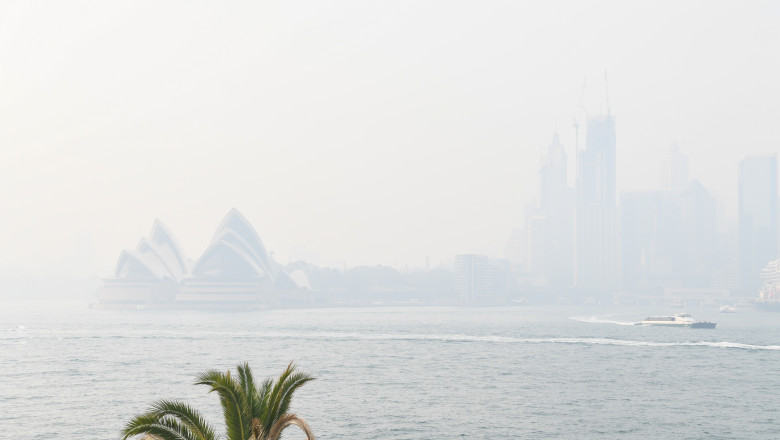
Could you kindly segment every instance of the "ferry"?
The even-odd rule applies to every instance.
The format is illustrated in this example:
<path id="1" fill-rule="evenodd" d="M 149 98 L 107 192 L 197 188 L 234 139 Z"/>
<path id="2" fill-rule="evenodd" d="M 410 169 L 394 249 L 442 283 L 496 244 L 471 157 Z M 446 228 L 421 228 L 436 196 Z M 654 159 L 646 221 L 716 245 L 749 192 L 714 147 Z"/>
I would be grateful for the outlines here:
<path id="1" fill-rule="evenodd" d="M 690 315 L 686 313 L 677 314 L 668 316 L 651 316 L 646 318 L 642 321 L 635 324 L 636 325 L 662 326 L 679 327 L 704 328 L 715 329 L 716 323 L 708 321 L 694 321 Z"/>
<path id="2" fill-rule="evenodd" d="M 691 326 L 694 322 L 691 316 L 686 313 L 677 314 L 668 316 L 651 316 L 636 324 L 637 325 L 671 326 Z"/>

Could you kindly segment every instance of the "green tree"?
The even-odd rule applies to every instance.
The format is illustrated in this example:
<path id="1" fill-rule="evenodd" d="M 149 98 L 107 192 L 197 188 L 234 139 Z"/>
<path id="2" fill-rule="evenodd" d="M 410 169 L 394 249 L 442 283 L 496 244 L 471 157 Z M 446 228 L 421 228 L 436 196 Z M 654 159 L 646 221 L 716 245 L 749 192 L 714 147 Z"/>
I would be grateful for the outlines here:
<path id="1" fill-rule="evenodd" d="M 277 380 L 268 379 L 259 384 L 255 383 L 249 364 L 245 363 L 237 366 L 235 377 L 230 371 L 224 372 L 210 370 L 198 375 L 195 385 L 208 385 L 210 391 L 218 394 L 223 411 L 227 433 L 226 440 L 278 440 L 283 430 L 292 425 L 298 426 L 310 440 L 315 438 L 311 430 L 305 421 L 289 411 L 294 392 L 300 387 L 315 378 L 304 372 L 296 371 L 296 366 L 291 362 Z M 124 440 L 137 435 L 145 435 L 143 439 L 164 440 L 217 440 L 218 438 L 213 427 L 203 418 L 199 411 L 182 402 L 171 400 L 159 400 L 153 404 L 149 411 L 139 415 L 130 420 L 122 431 Z"/>

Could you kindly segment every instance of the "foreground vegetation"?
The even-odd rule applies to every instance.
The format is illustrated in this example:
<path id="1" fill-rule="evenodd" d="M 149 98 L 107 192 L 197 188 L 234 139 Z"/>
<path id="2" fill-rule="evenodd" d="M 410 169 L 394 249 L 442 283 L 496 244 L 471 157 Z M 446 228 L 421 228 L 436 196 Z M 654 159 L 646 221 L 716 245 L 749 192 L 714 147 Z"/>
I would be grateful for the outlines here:
<path id="1" fill-rule="evenodd" d="M 314 378 L 306 373 L 298 371 L 292 362 L 276 380 L 268 379 L 259 384 L 255 383 L 249 364 L 245 363 L 237 366 L 235 377 L 230 371 L 224 372 L 210 370 L 198 375 L 195 385 L 208 385 L 210 391 L 218 394 L 223 411 L 227 433 L 226 440 L 278 440 L 285 429 L 292 425 L 298 426 L 306 435 L 309 440 L 314 440 L 314 435 L 305 421 L 289 411 L 294 392 L 300 387 Z M 145 435 L 143 439 L 164 440 L 216 440 L 224 437 L 218 437 L 214 429 L 203 417 L 200 412 L 183 402 L 172 400 L 159 400 L 153 404 L 150 410 L 131 419 L 122 431 L 123 440 L 139 435 Z"/>

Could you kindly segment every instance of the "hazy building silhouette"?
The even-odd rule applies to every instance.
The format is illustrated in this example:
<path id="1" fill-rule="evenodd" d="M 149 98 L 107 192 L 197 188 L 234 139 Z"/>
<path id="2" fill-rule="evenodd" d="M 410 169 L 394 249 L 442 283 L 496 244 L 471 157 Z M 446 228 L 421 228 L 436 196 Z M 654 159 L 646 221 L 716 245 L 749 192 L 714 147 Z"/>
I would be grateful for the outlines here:
<path id="1" fill-rule="evenodd" d="M 659 235 L 662 222 L 665 192 L 661 191 L 636 191 L 622 194 L 620 199 L 621 241 L 621 283 L 623 288 L 630 291 L 641 291 L 661 288 L 664 281 L 664 275 L 667 271 L 662 257 L 663 251 L 659 249 Z"/>
<path id="2" fill-rule="evenodd" d="M 777 192 L 777 158 L 775 154 L 751 156 L 742 160 L 739 165 L 739 235 L 740 265 L 742 288 L 745 292 L 757 292 L 761 285 L 760 272 L 770 261 L 777 259 L 778 255 L 777 217 L 778 213 Z"/>
<path id="3" fill-rule="evenodd" d="M 513 273 L 518 275 L 526 270 L 528 257 L 527 230 L 526 226 L 521 228 L 514 228 L 510 231 L 510 235 L 505 250 L 505 257 L 510 261 L 510 269 Z"/>
<path id="4" fill-rule="evenodd" d="M 736 291 L 740 289 L 741 283 L 741 276 L 739 262 L 739 258 L 735 257 L 730 260 L 718 266 L 711 274 L 711 284 L 714 289 L 717 289 L 729 291 Z"/>
<path id="5" fill-rule="evenodd" d="M 548 147 L 541 154 L 539 172 L 539 198 L 524 205 L 524 228 L 513 230 L 507 248 L 507 254 L 511 262 L 512 271 L 520 286 L 540 288 L 567 288 L 572 286 L 574 254 L 574 191 L 568 184 L 568 166 L 567 155 L 556 131 Z"/>
<path id="6" fill-rule="evenodd" d="M 498 301 L 505 297 L 508 291 L 509 281 L 509 260 L 493 261 L 486 256 L 473 254 L 455 255 L 455 289 L 462 303 L 490 303 Z"/>
<path id="7" fill-rule="evenodd" d="M 575 218 L 575 286 L 580 289 L 604 293 L 615 290 L 618 286 L 619 276 L 618 220 L 616 202 L 616 142 L 614 117 L 608 114 L 590 118 L 587 125 L 586 146 L 578 155 L 577 185 L 576 191 L 577 195 Z"/>
<path id="8" fill-rule="evenodd" d="M 667 155 L 663 160 L 662 165 L 661 184 L 664 189 L 671 190 L 682 190 L 686 188 L 689 182 L 689 161 L 688 156 L 680 152 L 678 144 L 674 144 Z"/>
<path id="9" fill-rule="evenodd" d="M 551 142 L 543 155 L 539 172 L 540 182 L 540 206 L 543 210 L 552 211 L 558 208 L 561 204 L 563 199 L 568 198 L 571 190 L 567 182 L 568 169 L 567 156 L 564 147 L 560 142 L 559 134 L 555 132 Z"/>
<path id="10" fill-rule="evenodd" d="M 548 269 L 548 260 L 551 250 L 548 245 L 548 239 L 551 234 L 548 228 L 549 218 L 541 213 L 526 216 L 527 250 L 527 272 L 531 279 L 537 279 L 539 285 L 546 285 L 549 283 Z"/>
<path id="11" fill-rule="evenodd" d="M 674 250 L 672 260 L 676 272 L 675 275 L 682 287 L 709 287 L 711 279 L 711 272 L 716 263 L 715 255 L 717 251 L 717 208 L 715 199 L 709 192 L 697 179 L 688 183 L 684 189 L 670 192 L 669 197 L 670 210 L 673 214 L 673 225 L 670 229 L 670 248 Z"/>
<path id="12" fill-rule="evenodd" d="M 550 144 L 543 155 L 539 172 L 540 182 L 540 207 L 537 213 L 528 220 L 529 244 L 533 254 L 528 256 L 532 271 L 542 275 L 547 286 L 559 288 L 571 286 L 572 282 L 574 262 L 574 191 L 567 183 L 568 169 L 567 155 L 556 131 Z M 540 261 L 533 263 L 534 255 Z"/>
<path id="13" fill-rule="evenodd" d="M 715 200 L 697 180 L 678 190 L 658 191 L 639 191 L 626 193 L 621 196 L 620 210 L 621 224 L 621 279 L 623 288 L 630 290 L 660 290 L 666 288 L 703 288 L 712 286 L 712 272 L 716 262 L 714 258 L 717 248 L 717 224 Z"/>

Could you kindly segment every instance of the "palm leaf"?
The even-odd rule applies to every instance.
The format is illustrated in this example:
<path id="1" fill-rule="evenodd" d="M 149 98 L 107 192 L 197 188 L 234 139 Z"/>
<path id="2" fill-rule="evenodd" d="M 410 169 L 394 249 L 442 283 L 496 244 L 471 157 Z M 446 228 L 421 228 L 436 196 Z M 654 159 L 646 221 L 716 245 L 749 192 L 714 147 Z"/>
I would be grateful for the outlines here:
<path id="1" fill-rule="evenodd" d="M 262 410 L 262 400 L 257 388 L 255 386 L 253 375 L 247 362 L 238 365 L 237 369 L 239 381 L 239 384 L 246 398 L 246 404 L 252 418 L 257 418 Z"/>
<path id="2" fill-rule="evenodd" d="M 280 400 L 282 393 L 282 387 L 287 379 L 294 371 L 296 367 L 293 362 L 290 362 L 284 372 L 278 378 L 269 394 L 266 410 L 264 416 L 263 424 L 269 431 L 278 418 L 277 413 L 280 404 Z"/>
<path id="3" fill-rule="evenodd" d="M 159 417 L 171 416 L 176 418 L 187 427 L 198 440 L 216 440 L 216 435 L 214 430 L 198 411 L 183 402 L 168 400 L 161 400 L 152 405 L 155 414 Z"/>
<path id="4" fill-rule="evenodd" d="M 124 440 L 136 435 L 147 434 L 154 436 L 162 440 L 197 440 L 197 437 L 193 436 L 187 427 L 172 417 L 159 417 L 153 412 L 149 412 L 133 418 L 125 427 L 122 432 Z"/>
<path id="5" fill-rule="evenodd" d="M 292 400 L 293 394 L 297 389 L 306 383 L 315 379 L 311 376 L 302 372 L 296 372 L 288 377 L 281 389 L 281 395 L 279 399 L 279 405 L 276 411 L 275 418 L 280 418 L 288 412 Z"/>
<path id="6" fill-rule="evenodd" d="M 246 440 L 249 436 L 251 428 L 251 416 L 246 404 L 246 399 L 238 382 L 233 379 L 229 371 L 224 373 L 215 370 L 211 370 L 200 374 L 196 383 L 198 385 L 207 385 L 211 388 L 209 392 L 217 392 L 219 396 L 222 407 L 229 440 Z"/>
<path id="7" fill-rule="evenodd" d="M 270 406 L 271 392 L 274 383 L 272 379 L 266 379 L 257 390 L 259 399 L 257 406 L 253 412 L 253 416 L 258 420 L 258 430 L 260 434 L 258 437 L 265 439 L 273 423 L 272 418 L 267 416 L 270 411 Z"/>
<path id="8" fill-rule="evenodd" d="M 308 440 L 316 440 L 311 429 L 305 421 L 294 414 L 285 414 L 274 423 L 266 440 L 280 440 L 283 430 L 292 425 L 298 426 L 305 434 Z"/>

